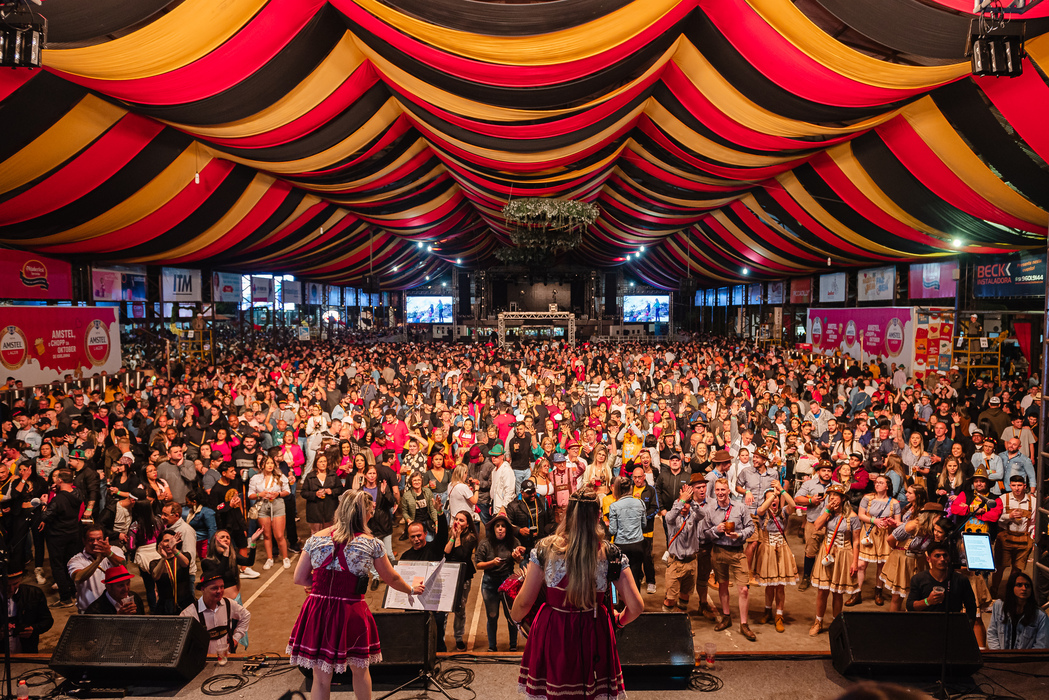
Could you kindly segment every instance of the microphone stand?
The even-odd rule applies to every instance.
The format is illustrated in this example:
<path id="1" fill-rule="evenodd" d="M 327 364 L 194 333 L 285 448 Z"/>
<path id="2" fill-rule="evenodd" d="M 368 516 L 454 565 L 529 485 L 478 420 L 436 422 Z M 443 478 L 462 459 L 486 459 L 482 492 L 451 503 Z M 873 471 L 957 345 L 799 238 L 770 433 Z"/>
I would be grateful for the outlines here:
<path id="1" fill-rule="evenodd" d="M 7 700 L 13 700 L 10 640 L 10 622 L 8 612 L 9 608 L 10 586 L 8 579 L 8 567 L 9 559 L 4 536 L 0 538 L 0 578 L 3 588 L 3 603 L 0 613 L 0 624 L 2 631 L 5 682 L 3 698 Z"/>

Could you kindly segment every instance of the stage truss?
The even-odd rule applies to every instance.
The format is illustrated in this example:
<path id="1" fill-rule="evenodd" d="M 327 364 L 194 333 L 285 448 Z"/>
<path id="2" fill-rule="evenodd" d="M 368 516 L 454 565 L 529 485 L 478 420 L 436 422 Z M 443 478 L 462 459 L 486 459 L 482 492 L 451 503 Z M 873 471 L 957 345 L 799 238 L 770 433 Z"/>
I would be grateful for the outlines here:
<path id="1" fill-rule="evenodd" d="M 575 332 L 576 318 L 574 313 L 568 312 L 503 312 L 498 314 L 498 342 L 500 347 L 505 347 L 506 343 L 505 338 L 506 327 L 505 322 L 509 320 L 514 321 L 518 320 L 525 321 L 543 321 L 552 328 L 556 325 L 553 321 L 567 321 L 566 342 L 570 345 L 575 345 Z"/>

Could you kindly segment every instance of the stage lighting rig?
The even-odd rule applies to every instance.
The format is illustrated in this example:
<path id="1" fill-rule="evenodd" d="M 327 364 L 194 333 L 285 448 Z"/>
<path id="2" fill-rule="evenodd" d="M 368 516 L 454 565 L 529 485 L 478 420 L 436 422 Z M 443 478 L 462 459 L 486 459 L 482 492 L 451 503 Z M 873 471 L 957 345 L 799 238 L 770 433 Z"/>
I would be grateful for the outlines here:
<path id="1" fill-rule="evenodd" d="M 973 11 L 979 15 L 971 21 L 969 46 L 972 72 L 975 76 L 1018 77 L 1023 73 L 1023 59 L 1026 55 L 1024 43 L 1025 39 L 1025 24 L 1021 22 L 1009 22 L 1005 16 L 1005 10 L 1010 7 L 1023 7 L 1023 2 L 1003 2 L 1003 0 L 976 0 Z"/>
<path id="2" fill-rule="evenodd" d="M 47 19 L 33 10 L 27 0 L 15 0 L 10 2 L 0 2 L 0 67 L 25 68 L 40 68 L 43 49 L 46 43 Z M 32 0 L 35 4 L 40 5 L 39 0 Z"/>

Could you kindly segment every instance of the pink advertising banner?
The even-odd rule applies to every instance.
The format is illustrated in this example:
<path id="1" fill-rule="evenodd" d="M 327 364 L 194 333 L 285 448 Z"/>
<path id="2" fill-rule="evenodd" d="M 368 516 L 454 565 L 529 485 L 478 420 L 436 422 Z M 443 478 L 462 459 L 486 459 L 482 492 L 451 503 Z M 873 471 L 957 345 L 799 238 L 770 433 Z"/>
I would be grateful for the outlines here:
<path id="1" fill-rule="evenodd" d="M 909 296 L 914 299 L 937 299 L 954 297 L 957 293 L 957 282 L 953 276 L 959 271 L 958 262 L 953 261 L 911 264 L 909 270 Z"/>
<path id="2" fill-rule="evenodd" d="M 914 330 L 913 309 L 909 307 L 889 307 L 885 308 L 855 308 L 841 309 L 813 308 L 808 310 L 807 339 L 812 345 L 814 351 L 827 355 L 838 353 L 846 354 L 861 360 L 877 357 L 890 362 L 902 362 L 910 367 L 914 354 Z"/>
<path id="3" fill-rule="evenodd" d="M 58 300 L 67 300 L 72 298 L 72 275 L 70 262 L 15 250 L 4 250 L 0 260 L 0 298 L 9 299 Z"/>
<path id="4" fill-rule="evenodd" d="M 116 307 L 77 308 L 0 306 L 0 363 L 7 375 L 23 381 L 27 386 L 42 384 L 70 375 L 77 378 L 88 377 L 100 372 L 115 373 L 121 365 L 120 332 Z"/>

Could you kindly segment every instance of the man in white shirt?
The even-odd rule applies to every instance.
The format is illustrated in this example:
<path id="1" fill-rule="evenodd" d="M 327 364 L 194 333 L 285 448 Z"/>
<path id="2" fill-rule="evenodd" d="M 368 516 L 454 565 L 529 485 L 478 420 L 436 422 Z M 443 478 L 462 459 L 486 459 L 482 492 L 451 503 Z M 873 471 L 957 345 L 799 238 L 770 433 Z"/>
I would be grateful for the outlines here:
<path id="1" fill-rule="evenodd" d="M 85 532 L 84 549 L 69 560 L 66 568 L 76 587 L 76 600 L 78 612 L 82 612 L 105 591 L 104 580 L 105 571 L 112 566 L 125 565 L 125 556 L 121 548 L 111 545 L 101 527 L 91 525 Z"/>
<path id="2" fill-rule="evenodd" d="M 203 565 L 201 579 L 197 586 L 202 594 L 199 600 L 182 611 L 180 616 L 197 618 L 208 632 L 210 640 L 208 653 L 219 655 L 219 665 L 225 665 L 225 653 L 233 652 L 243 637 L 247 634 L 250 620 L 250 612 L 236 601 L 224 597 L 224 584 L 220 571 L 209 562 Z"/>
<path id="3" fill-rule="evenodd" d="M 516 496 L 516 482 L 514 472 L 505 458 L 505 451 L 502 445 L 497 443 L 491 450 L 489 455 L 491 461 L 495 467 L 491 475 L 491 484 L 490 495 L 492 503 L 492 511 L 493 515 L 506 509 Z"/>

